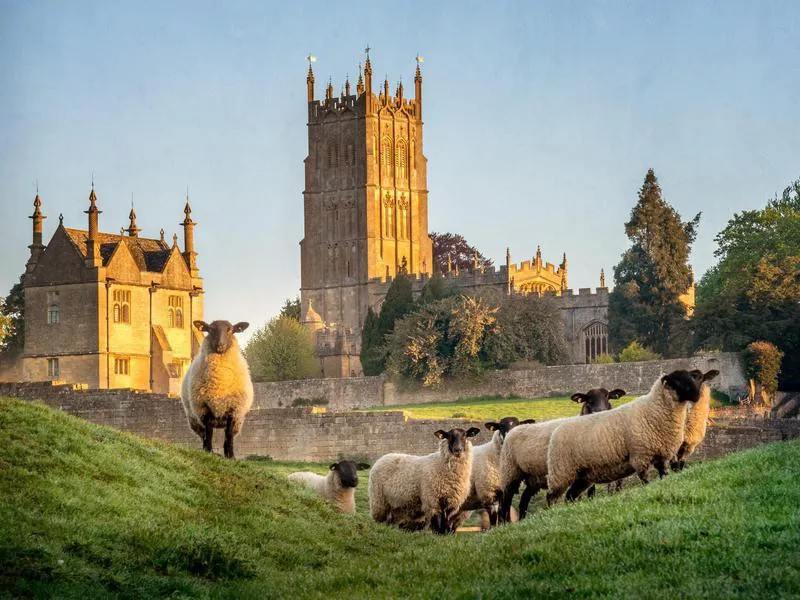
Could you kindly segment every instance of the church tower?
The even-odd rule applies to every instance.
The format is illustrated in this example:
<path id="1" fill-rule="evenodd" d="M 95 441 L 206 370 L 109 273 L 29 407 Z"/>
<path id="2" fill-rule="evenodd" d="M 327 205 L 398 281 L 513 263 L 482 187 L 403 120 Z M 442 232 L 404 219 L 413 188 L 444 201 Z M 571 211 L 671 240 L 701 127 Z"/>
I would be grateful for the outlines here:
<path id="1" fill-rule="evenodd" d="M 414 81 L 414 98 L 405 98 L 402 81 L 391 95 L 387 79 L 376 96 L 372 88 L 372 66 L 368 52 L 353 95 L 349 80 L 335 98 L 332 83 L 328 82 L 323 100 L 314 99 L 314 76 L 310 58 L 307 79 L 308 116 L 308 154 L 305 160 L 304 237 L 301 243 L 301 297 L 303 315 L 311 304 L 329 331 L 346 332 L 349 346 L 341 351 L 357 356 L 360 346 L 360 330 L 371 302 L 370 283 L 392 277 L 404 267 L 409 274 L 430 274 L 432 267 L 432 244 L 428 234 L 426 159 L 423 153 L 422 116 L 422 79 L 419 56 Z M 344 376 L 360 371 L 360 366 L 344 369 Z"/>

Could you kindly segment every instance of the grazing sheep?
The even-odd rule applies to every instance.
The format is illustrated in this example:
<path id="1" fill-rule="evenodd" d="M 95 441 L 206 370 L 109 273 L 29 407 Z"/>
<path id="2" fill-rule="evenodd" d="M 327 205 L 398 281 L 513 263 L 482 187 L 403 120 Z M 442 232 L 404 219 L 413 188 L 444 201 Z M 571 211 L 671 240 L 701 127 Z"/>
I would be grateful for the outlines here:
<path id="1" fill-rule="evenodd" d="M 617 399 L 623 397 L 626 392 L 620 388 L 615 389 L 610 392 L 604 388 L 590 389 L 586 394 L 580 393 L 576 393 L 571 396 L 571 400 L 582 403 L 580 415 L 592 414 L 612 409 L 609 399 Z M 621 479 L 616 482 L 607 484 L 609 493 L 620 490 L 622 486 L 622 481 Z M 593 484 L 586 492 L 587 497 L 592 498 L 595 494 L 596 488 Z"/>
<path id="2" fill-rule="evenodd" d="M 526 515 L 530 501 L 540 490 L 547 488 L 547 452 L 551 436 L 554 430 L 565 421 L 575 419 L 580 417 L 568 417 L 525 426 L 520 425 L 507 435 L 501 451 L 500 468 L 500 495 L 501 499 L 500 520 L 508 523 L 511 519 L 511 503 L 523 480 L 526 486 L 521 496 L 519 506 L 519 520 L 523 519 Z M 571 400 L 583 402 L 582 415 L 592 410 L 610 408 L 608 397 L 617 398 L 625 395 L 624 390 L 618 389 L 609 392 L 603 388 L 590 390 L 587 394 L 575 393 Z"/>
<path id="3" fill-rule="evenodd" d="M 367 463 L 357 463 L 347 460 L 330 464 L 329 473 L 325 476 L 310 472 L 296 472 L 288 475 L 289 479 L 303 484 L 311 488 L 320 496 L 337 507 L 342 512 L 355 514 L 355 489 L 358 484 L 358 470 L 370 469 Z"/>
<path id="4" fill-rule="evenodd" d="M 708 423 L 708 417 L 710 410 L 711 389 L 708 383 L 719 375 L 719 370 L 711 370 L 702 375 L 699 400 L 688 408 L 685 428 L 684 439 L 674 458 L 670 462 L 670 466 L 673 471 L 680 470 L 685 466 L 685 457 L 689 456 L 704 439 Z"/>
<path id="5" fill-rule="evenodd" d="M 498 422 L 489 422 L 485 424 L 487 429 L 494 432 L 491 441 L 473 448 L 473 457 L 470 492 L 469 496 L 461 508 L 462 512 L 482 509 L 488 511 L 488 523 L 482 519 L 481 529 L 486 529 L 497 524 L 499 508 L 499 499 L 497 493 L 499 487 L 500 471 L 500 455 L 504 439 L 513 428 L 520 424 L 531 424 L 535 422 L 531 419 L 520 421 L 515 417 L 504 417 Z"/>
<path id="6" fill-rule="evenodd" d="M 247 362 L 241 352 L 234 334 L 245 330 L 249 326 L 245 321 L 232 325 L 229 321 L 218 320 L 208 324 L 197 319 L 193 324 L 199 330 L 207 333 L 199 352 L 190 365 L 182 383 L 181 399 L 186 416 L 192 429 L 203 441 L 203 450 L 212 452 L 212 437 L 214 428 L 225 428 L 224 454 L 226 458 L 234 458 L 233 439 L 240 431 L 246 415 L 253 403 L 253 388 Z"/>
<path id="7" fill-rule="evenodd" d="M 433 434 L 441 440 L 437 452 L 422 456 L 394 453 L 384 455 L 375 462 L 370 473 L 368 485 L 371 515 L 376 522 L 393 523 L 408 529 L 428 527 L 441 534 L 453 532 L 459 509 L 469 494 L 473 452 L 470 438 L 481 432 L 478 428 L 473 427 L 465 431 L 458 427 L 448 431 L 438 430 Z"/>
<path id="8" fill-rule="evenodd" d="M 611 410 L 563 421 L 552 432 L 547 454 L 548 472 L 548 506 L 567 492 L 567 501 L 572 501 L 593 483 L 606 483 L 637 473 L 643 483 L 648 483 L 648 471 L 651 465 L 655 466 L 662 477 L 666 474 L 666 463 L 675 455 L 683 440 L 688 402 L 697 402 L 702 373 L 677 370 L 657 380 L 648 394 L 620 407 Z"/>

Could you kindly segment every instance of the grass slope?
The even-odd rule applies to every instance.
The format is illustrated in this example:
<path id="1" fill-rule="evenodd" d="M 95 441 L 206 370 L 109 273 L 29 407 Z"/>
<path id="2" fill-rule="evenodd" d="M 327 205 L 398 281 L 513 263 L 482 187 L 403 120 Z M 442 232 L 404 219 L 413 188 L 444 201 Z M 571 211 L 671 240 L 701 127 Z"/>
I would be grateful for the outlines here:
<path id="1" fill-rule="evenodd" d="M 257 461 L 235 461 L 121 434 L 39 406 L 0 398 L 0 596 L 64 598 L 140 597 L 500 598 L 544 596 L 659 598 L 680 596 L 774 598 L 800 597 L 800 443 L 780 443 L 697 466 L 646 487 L 637 487 L 612 496 L 535 513 L 523 523 L 482 534 L 439 537 L 424 533 L 407 534 L 370 522 L 363 501 L 355 517 L 338 514 L 304 490 L 287 484 L 282 475 L 299 466 Z"/>

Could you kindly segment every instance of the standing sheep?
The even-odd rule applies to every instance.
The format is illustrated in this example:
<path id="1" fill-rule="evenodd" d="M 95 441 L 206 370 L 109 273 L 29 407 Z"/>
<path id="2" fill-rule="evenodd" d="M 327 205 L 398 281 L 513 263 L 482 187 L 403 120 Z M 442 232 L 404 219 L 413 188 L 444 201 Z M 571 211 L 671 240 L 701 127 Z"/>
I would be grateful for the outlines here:
<path id="1" fill-rule="evenodd" d="M 567 417 L 530 425 L 520 425 L 508 434 L 501 450 L 500 465 L 500 494 L 501 500 L 500 519 L 505 522 L 510 522 L 513 496 L 519 491 L 520 484 L 524 481 L 526 486 L 521 496 L 519 506 L 519 520 L 523 519 L 526 515 L 530 501 L 539 491 L 548 487 L 548 479 L 547 454 L 551 436 L 554 430 L 563 423 L 581 417 Z M 603 388 L 590 390 L 587 394 L 577 393 L 571 397 L 576 402 L 580 401 L 584 403 L 581 414 L 588 410 L 610 407 L 607 399 L 611 393 L 615 398 L 623 396 L 625 392 L 618 388 L 609 393 Z"/>
<path id="2" fill-rule="evenodd" d="M 462 504 L 469 494 L 473 453 L 470 439 L 481 432 L 478 428 L 473 427 L 465 431 L 458 427 L 448 431 L 438 430 L 433 434 L 441 440 L 437 452 L 422 456 L 394 453 L 384 455 L 376 461 L 371 469 L 368 486 L 371 515 L 376 522 L 391 523 L 413 527 L 418 523 L 440 534 L 454 532 L 455 519 Z"/>
<path id="3" fill-rule="evenodd" d="M 226 458 L 234 458 L 233 439 L 240 431 L 246 415 L 253 403 L 253 387 L 247 362 L 241 352 L 234 334 L 245 330 L 249 324 L 242 321 L 234 325 L 221 319 L 208 324 L 197 319 L 193 324 L 200 331 L 207 333 L 199 352 L 192 362 L 182 382 L 181 399 L 186 416 L 192 429 L 203 441 L 203 450 L 212 452 L 213 428 L 225 428 L 224 454 Z"/>
<path id="4" fill-rule="evenodd" d="M 680 470 L 685 466 L 685 458 L 693 453 L 697 446 L 702 442 L 705 437 L 710 409 L 711 390 L 709 382 L 719 375 L 719 370 L 711 370 L 702 375 L 699 400 L 688 408 L 685 428 L 684 439 L 674 458 L 669 462 L 673 471 Z"/>
<path id="5" fill-rule="evenodd" d="M 531 424 L 536 421 L 529 419 L 521 422 L 515 417 L 504 417 L 498 422 L 489 422 L 485 424 L 487 429 L 494 432 L 491 441 L 473 448 L 473 457 L 470 492 L 469 496 L 461 507 L 461 511 L 478 510 L 483 509 L 489 512 L 488 527 L 497 525 L 499 509 L 499 500 L 497 492 L 499 488 L 500 474 L 500 456 L 503 443 L 506 436 L 515 426 L 522 424 Z M 489 528 L 482 524 L 483 529 Z"/>
<path id="6" fill-rule="evenodd" d="M 355 489 L 358 484 L 358 470 L 370 469 L 367 463 L 357 463 L 347 460 L 330 464 L 328 475 L 324 476 L 311 472 L 297 472 L 287 475 L 289 479 L 308 486 L 324 499 L 334 505 L 342 512 L 355 514 Z"/>
<path id="7" fill-rule="evenodd" d="M 688 402 L 697 402 L 702 373 L 677 370 L 657 380 L 648 394 L 616 409 L 563 421 L 552 433 L 547 453 L 548 473 L 548 506 L 567 492 L 567 500 L 572 501 L 593 483 L 611 482 L 635 473 L 647 484 L 649 466 L 654 465 L 662 477 L 666 474 L 666 463 L 675 455 L 683 440 Z"/>

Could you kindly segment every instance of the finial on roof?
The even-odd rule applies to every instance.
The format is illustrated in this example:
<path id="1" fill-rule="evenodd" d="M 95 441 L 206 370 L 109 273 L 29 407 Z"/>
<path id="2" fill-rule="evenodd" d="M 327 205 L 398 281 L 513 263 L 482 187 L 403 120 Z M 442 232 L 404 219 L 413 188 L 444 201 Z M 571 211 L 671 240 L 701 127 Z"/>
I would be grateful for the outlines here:
<path id="1" fill-rule="evenodd" d="M 314 76 L 312 67 L 312 63 L 316 61 L 316 57 L 310 54 L 307 57 L 309 67 L 307 77 L 307 98 L 308 102 L 312 102 L 314 99 Z"/>
<path id="2" fill-rule="evenodd" d="M 177 239 L 178 237 L 176 233 L 173 233 L 173 247 L 177 247 Z"/>
<path id="3" fill-rule="evenodd" d="M 120 231 L 126 231 L 130 237 L 138 237 L 138 233 L 142 230 L 138 228 L 136 222 L 136 214 L 132 204 L 131 210 L 129 216 L 130 223 L 128 229 L 123 229 Z"/>
<path id="4" fill-rule="evenodd" d="M 366 55 L 366 61 L 369 62 L 369 53 L 371 49 L 369 45 L 367 45 L 364 51 Z"/>
<path id="5" fill-rule="evenodd" d="M 347 74 L 344 88 L 344 92 L 345 96 L 350 96 L 351 94 L 351 88 L 349 80 L 349 74 Z"/>
<path id="6" fill-rule="evenodd" d="M 160 230 L 160 240 L 162 243 L 165 242 L 165 231 L 162 227 Z"/>
<path id="7" fill-rule="evenodd" d="M 602 288 L 606 287 L 605 284 L 605 280 L 604 269 L 601 268 L 600 277 L 600 287 Z"/>
<path id="8" fill-rule="evenodd" d="M 359 74 L 356 87 L 357 96 L 361 96 L 364 92 L 364 86 L 362 72 L 362 66 L 359 62 Z"/>
<path id="9" fill-rule="evenodd" d="M 510 247 L 507 247 L 506 252 L 506 263 L 509 264 L 510 264 L 511 260 Z"/>
<path id="10" fill-rule="evenodd" d="M 122 226 L 120 229 L 120 236 L 123 236 L 125 232 L 125 230 Z"/>
<path id="11" fill-rule="evenodd" d="M 63 224 L 63 213 L 60 213 L 59 216 L 59 224 Z"/>

